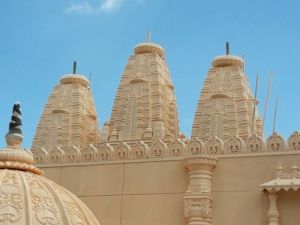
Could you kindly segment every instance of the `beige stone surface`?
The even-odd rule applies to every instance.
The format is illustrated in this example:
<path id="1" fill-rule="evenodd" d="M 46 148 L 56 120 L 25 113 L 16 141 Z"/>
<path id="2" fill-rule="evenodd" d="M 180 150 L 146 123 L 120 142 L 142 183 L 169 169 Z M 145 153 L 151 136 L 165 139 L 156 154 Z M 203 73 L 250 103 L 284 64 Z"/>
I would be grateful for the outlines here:
<path id="1" fill-rule="evenodd" d="M 283 191 L 279 192 L 277 201 L 278 203 L 278 209 L 280 213 L 280 218 L 279 216 L 280 224 L 285 225 L 293 225 L 299 223 L 300 219 L 300 203 L 299 205 L 300 199 L 300 193 L 299 191 L 295 191 L 289 190 L 291 191 Z"/>
<path id="2" fill-rule="evenodd" d="M 62 185 L 62 167 L 52 167 L 48 168 L 43 168 L 44 175 L 49 179 L 55 182 L 60 185 Z"/>
<path id="3" fill-rule="evenodd" d="M 128 195 L 124 196 L 123 203 L 122 221 L 122 225 L 141 225 L 139 224 L 148 225 L 156 224 L 159 225 L 180 225 L 185 224 L 185 220 L 182 215 L 183 207 L 183 194 L 162 194 L 158 195 Z"/>
<path id="4" fill-rule="evenodd" d="M 260 225 L 267 225 L 267 214 L 268 202 L 266 197 L 263 192 L 259 191 L 226 191 L 222 192 L 213 192 L 214 203 L 213 206 L 213 215 L 212 224 L 224 224 L 228 225 L 235 224 L 251 225 L 255 224 Z"/>
<path id="5" fill-rule="evenodd" d="M 123 164 L 114 164 L 112 165 L 98 165 L 84 166 L 64 167 L 62 170 L 62 186 L 63 186 L 75 194 L 80 197 L 92 196 L 97 195 L 119 195 L 122 193 L 123 177 Z"/>
<path id="6" fill-rule="evenodd" d="M 129 163 L 125 164 L 124 185 L 124 194 L 146 194 L 169 193 L 181 193 L 185 192 L 187 184 L 187 178 L 186 169 L 182 165 L 182 161 L 163 161 L 159 162 L 151 162 L 133 163 Z"/>
<path id="7" fill-rule="evenodd" d="M 121 219 L 121 208 L 122 196 L 120 195 L 115 195 L 113 196 L 98 196 L 80 197 L 80 198 L 85 204 L 89 206 L 89 208 L 101 223 L 102 224 L 116 225 L 120 225 Z"/>

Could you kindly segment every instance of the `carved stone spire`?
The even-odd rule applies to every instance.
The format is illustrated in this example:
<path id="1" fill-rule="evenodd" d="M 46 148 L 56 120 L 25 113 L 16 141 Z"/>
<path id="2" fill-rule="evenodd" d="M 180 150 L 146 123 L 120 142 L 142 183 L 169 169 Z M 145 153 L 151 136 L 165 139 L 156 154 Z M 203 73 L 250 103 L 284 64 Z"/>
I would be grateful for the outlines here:
<path id="1" fill-rule="evenodd" d="M 21 130 L 22 123 L 21 119 L 22 115 L 19 102 L 16 102 L 13 106 L 12 114 L 10 123 L 9 124 L 9 130 L 7 134 L 6 135 L 6 141 L 8 145 L 19 145 L 21 144 L 23 140 L 22 129 Z"/>
<path id="2" fill-rule="evenodd" d="M 9 124 L 9 131 L 6 136 L 7 147 L 0 150 L 0 169 L 12 169 L 17 170 L 28 171 L 39 175 L 43 172 L 31 164 L 33 164 L 33 157 L 31 152 L 21 147 L 21 145 L 23 138 L 21 126 L 22 126 L 20 104 L 19 102 L 16 102 L 13 107 L 13 110 L 10 123 Z"/>
<path id="3" fill-rule="evenodd" d="M 97 144 L 99 133 L 98 123 L 94 101 L 89 85 L 89 82 L 87 78 L 78 74 L 69 74 L 61 77 L 60 84 L 55 87 L 52 92 L 45 107 L 37 128 L 32 147 L 32 151 L 34 152 L 38 149 L 44 148 L 49 153 L 58 147 L 64 150 L 71 149 L 72 145 L 80 149 L 84 149 L 90 144 Z M 76 73 L 76 64 L 74 64 L 74 73 Z"/>
<path id="4" fill-rule="evenodd" d="M 192 137 L 198 137 L 203 141 L 207 141 L 209 137 L 216 136 L 222 139 L 226 139 L 232 136 L 239 136 L 245 140 L 251 135 L 252 131 L 253 115 L 254 105 L 256 102 L 251 92 L 248 80 L 244 71 L 244 60 L 238 56 L 229 55 L 229 47 L 227 43 L 226 51 L 226 55 L 216 57 L 212 63 L 212 67 L 208 72 L 199 100 L 194 120 L 192 132 Z M 256 113 L 254 124 L 255 124 L 254 133 L 260 136 L 262 135 L 260 116 Z"/>
<path id="5" fill-rule="evenodd" d="M 149 134 L 148 130 L 152 129 L 152 137 L 166 139 L 178 137 L 178 122 L 176 104 L 174 90 L 167 65 L 164 59 L 165 52 L 161 46 L 149 42 L 137 45 L 134 50 L 134 54 L 130 58 L 122 76 L 118 90 L 115 99 L 109 123 L 109 134 L 111 135 L 114 130 L 118 133 L 118 140 L 132 140 L 141 139 L 146 131 L 148 139 Z"/>

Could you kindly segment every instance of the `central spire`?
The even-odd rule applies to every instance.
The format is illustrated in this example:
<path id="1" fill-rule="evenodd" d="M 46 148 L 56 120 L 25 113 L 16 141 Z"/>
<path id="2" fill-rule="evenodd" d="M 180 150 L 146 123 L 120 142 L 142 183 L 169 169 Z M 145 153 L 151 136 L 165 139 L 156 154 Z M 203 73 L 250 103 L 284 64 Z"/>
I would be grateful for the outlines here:
<path id="1" fill-rule="evenodd" d="M 165 50 L 157 44 L 151 43 L 151 36 L 149 32 L 147 38 L 147 43 L 138 44 L 134 49 L 134 55 L 130 56 L 128 63 L 122 76 L 118 90 L 115 99 L 110 120 L 107 124 L 111 141 L 113 135 L 113 140 L 134 140 L 146 138 L 157 138 L 166 139 L 178 137 L 178 122 L 176 105 L 176 101 L 174 93 L 174 87 L 171 80 L 167 65 L 164 59 Z"/>

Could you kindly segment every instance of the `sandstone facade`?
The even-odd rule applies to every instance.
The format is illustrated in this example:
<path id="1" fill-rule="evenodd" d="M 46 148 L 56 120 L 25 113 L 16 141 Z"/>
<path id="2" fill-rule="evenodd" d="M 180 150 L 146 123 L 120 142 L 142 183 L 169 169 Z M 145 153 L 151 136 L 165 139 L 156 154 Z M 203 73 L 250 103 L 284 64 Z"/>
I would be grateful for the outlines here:
<path id="1" fill-rule="evenodd" d="M 300 200 L 298 190 L 299 168 L 294 164 L 300 161 L 300 133 L 295 131 L 287 140 L 276 133 L 264 140 L 262 136 L 262 123 L 258 111 L 254 108 L 257 101 L 251 92 L 244 69 L 244 62 L 242 58 L 231 55 L 215 57 L 207 75 L 195 115 L 191 138 L 187 139 L 179 134 L 176 104 L 174 90 L 164 58 L 165 51 L 158 45 L 150 43 L 142 43 L 136 47 L 125 68 L 115 99 L 110 120 L 104 125 L 99 135 L 94 103 L 90 94 L 86 94 L 90 111 L 80 99 L 70 110 L 65 103 L 58 111 L 72 113 L 74 120 L 68 120 L 70 125 L 60 130 L 60 135 L 50 136 L 44 131 L 55 125 L 55 113 L 59 104 L 55 97 L 58 88 L 62 88 L 65 84 L 61 83 L 51 96 L 42 116 L 35 138 L 33 146 L 35 160 L 38 166 L 44 170 L 47 176 L 73 192 L 89 206 L 102 224 L 115 225 L 120 224 L 124 225 L 155 224 L 174 225 L 245 224 L 293 225 L 293 218 L 300 219 L 296 211 L 300 209 L 295 203 L 295 199 Z M 76 81 L 70 87 L 79 87 L 89 93 L 88 86 L 83 86 Z M 92 129 L 87 129 L 85 118 L 93 124 Z M 64 127 L 65 122 L 58 122 L 55 128 Z M 274 175 L 278 182 L 274 182 Z"/>

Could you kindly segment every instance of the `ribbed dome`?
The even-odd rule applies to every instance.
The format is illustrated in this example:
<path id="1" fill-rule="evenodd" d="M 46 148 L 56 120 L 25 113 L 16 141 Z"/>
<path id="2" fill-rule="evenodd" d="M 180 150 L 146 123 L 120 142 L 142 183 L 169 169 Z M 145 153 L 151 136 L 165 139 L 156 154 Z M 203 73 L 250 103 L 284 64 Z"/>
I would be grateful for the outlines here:
<path id="1" fill-rule="evenodd" d="M 40 175 L 42 172 L 33 165 L 33 157 L 31 152 L 20 147 L 20 145 L 23 139 L 21 127 L 21 113 L 19 104 L 15 104 L 14 107 L 8 134 L 6 136 L 8 146 L 0 151 L 0 224 L 11 225 L 99 225 L 98 221 L 84 203 L 71 193 L 57 184 Z"/>
<path id="2" fill-rule="evenodd" d="M 55 183 L 42 176 L 36 175 L 30 172 L 16 170 L 2 169 L 0 171 L 0 222 L 4 222 L 4 224 L 29 225 L 81 225 L 95 225 L 99 224 L 97 220 L 86 206 L 78 198 L 68 191 Z"/>

